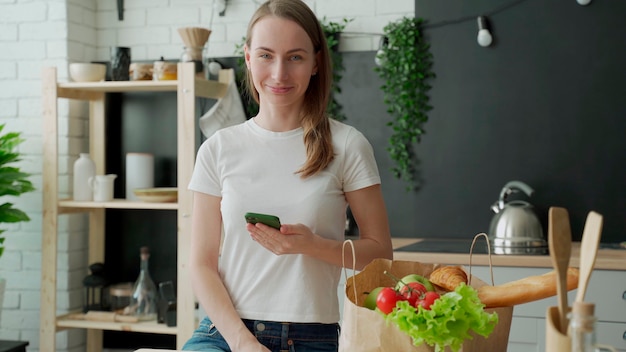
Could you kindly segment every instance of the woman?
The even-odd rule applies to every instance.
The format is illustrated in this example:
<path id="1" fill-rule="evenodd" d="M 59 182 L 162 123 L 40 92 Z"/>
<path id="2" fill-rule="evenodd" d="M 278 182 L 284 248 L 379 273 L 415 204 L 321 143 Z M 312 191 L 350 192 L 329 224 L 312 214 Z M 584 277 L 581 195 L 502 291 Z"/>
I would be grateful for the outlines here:
<path id="1" fill-rule="evenodd" d="M 249 23 L 244 51 L 249 92 L 259 104 L 259 114 L 242 124 L 219 130 L 199 148 L 195 168 L 189 187 L 194 193 L 190 266 L 194 291 L 207 316 L 183 349 L 189 350 L 246 352 L 251 351 L 337 351 L 339 328 L 337 288 L 341 272 L 346 210 L 348 204 L 360 229 L 360 238 L 354 242 L 358 270 L 375 258 L 392 258 L 392 251 L 387 216 L 380 186 L 380 179 L 371 147 L 363 135 L 353 128 L 329 118 L 325 112 L 331 88 L 331 64 L 323 32 L 315 15 L 301 0 L 271 0 L 260 6 Z M 278 230 L 261 223 L 249 224 L 243 219 L 246 211 L 277 215 L 283 223 Z M 345 249 L 351 266 L 352 253 L 349 246 Z"/>

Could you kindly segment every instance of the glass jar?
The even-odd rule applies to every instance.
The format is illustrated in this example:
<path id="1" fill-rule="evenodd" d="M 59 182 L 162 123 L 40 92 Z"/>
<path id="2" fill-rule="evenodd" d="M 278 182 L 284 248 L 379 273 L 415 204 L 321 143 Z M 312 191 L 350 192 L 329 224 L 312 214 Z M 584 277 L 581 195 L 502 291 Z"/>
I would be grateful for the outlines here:
<path id="1" fill-rule="evenodd" d="M 128 282 L 111 285 L 109 288 L 110 306 L 111 310 L 119 314 L 123 314 L 124 309 L 130 305 L 131 298 L 132 294 L 133 284 L 132 282 Z"/>
<path id="2" fill-rule="evenodd" d="M 173 62 L 168 62 L 161 60 L 153 62 L 153 80 L 156 81 L 177 80 L 177 64 Z"/>
<path id="3" fill-rule="evenodd" d="M 570 315 L 569 334 L 571 337 L 571 352 L 589 352 L 608 351 L 615 352 L 614 347 L 608 345 L 598 344 L 596 340 L 596 323 L 597 319 L 595 316 L 595 304 L 582 301 L 576 301 L 573 305 L 572 311 Z"/>
<path id="4" fill-rule="evenodd" d="M 195 68 L 196 76 L 205 78 L 204 70 L 205 46 L 185 46 L 183 48 L 183 52 L 181 56 L 181 62 L 195 62 Z"/>

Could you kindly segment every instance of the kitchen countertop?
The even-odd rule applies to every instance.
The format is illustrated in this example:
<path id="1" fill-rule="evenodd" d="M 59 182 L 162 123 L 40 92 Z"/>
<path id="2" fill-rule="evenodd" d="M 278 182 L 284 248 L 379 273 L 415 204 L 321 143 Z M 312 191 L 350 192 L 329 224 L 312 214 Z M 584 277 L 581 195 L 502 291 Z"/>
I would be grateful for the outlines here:
<path id="1" fill-rule="evenodd" d="M 392 242 L 394 250 L 394 260 L 400 260 L 417 261 L 425 263 L 434 263 L 454 265 L 470 265 L 469 245 L 467 248 L 467 253 L 456 253 L 442 250 L 437 252 L 419 251 L 405 251 L 400 248 L 428 240 L 423 238 L 393 238 Z M 553 264 L 549 255 L 525 255 L 491 254 L 491 261 L 493 266 L 528 267 L 553 268 Z M 595 269 L 611 270 L 622 270 L 626 271 L 626 249 L 599 249 L 595 265 Z M 572 242 L 570 266 L 579 267 L 580 246 L 580 242 Z M 472 255 L 472 265 L 489 265 L 489 255 L 476 251 Z M 475 249 L 480 243 L 485 241 L 480 239 L 476 241 Z M 452 244 L 455 239 L 448 239 Z"/>

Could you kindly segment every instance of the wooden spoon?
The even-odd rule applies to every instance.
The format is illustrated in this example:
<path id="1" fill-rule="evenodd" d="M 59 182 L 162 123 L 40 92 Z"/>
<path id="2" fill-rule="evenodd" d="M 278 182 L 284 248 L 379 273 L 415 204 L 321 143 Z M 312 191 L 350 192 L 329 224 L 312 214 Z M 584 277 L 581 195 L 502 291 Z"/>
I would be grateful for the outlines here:
<path id="1" fill-rule="evenodd" d="M 557 287 L 559 319 L 559 326 L 557 327 L 562 334 L 566 334 L 568 325 L 567 318 L 568 309 L 567 296 L 567 273 L 571 252 L 571 231 L 569 217 L 567 210 L 559 207 L 550 207 L 549 212 L 549 217 L 548 240 L 551 259 L 557 275 Z"/>
<path id="2" fill-rule="evenodd" d="M 595 264 L 597 252 L 601 236 L 603 216 L 593 211 L 590 211 L 587 217 L 582 236 L 580 251 L 580 270 L 579 281 L 575 301 L 583 301 L 584 299 L 588 283 Z"/>

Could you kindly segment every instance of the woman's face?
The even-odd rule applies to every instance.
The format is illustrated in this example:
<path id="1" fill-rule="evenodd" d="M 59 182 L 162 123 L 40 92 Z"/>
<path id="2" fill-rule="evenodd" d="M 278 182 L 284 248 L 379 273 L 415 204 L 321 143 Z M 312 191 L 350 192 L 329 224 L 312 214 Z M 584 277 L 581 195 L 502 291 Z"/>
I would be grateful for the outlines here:
<path id="1" fill-rule="evenodd" d="M 255 88 L 259 93 L 261 104 L 267 103 L 279 106 L 288 106 L 301 103 L 312 75 L 317 72 L 316 54 L 310 39 L 304 30 L 296 22 L 272 16 L 267 16 L 256 23 L 252 30 L 250 46 L 245 48 L 245 57 L 247 66 L 252 75 Z"/>

